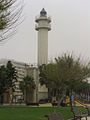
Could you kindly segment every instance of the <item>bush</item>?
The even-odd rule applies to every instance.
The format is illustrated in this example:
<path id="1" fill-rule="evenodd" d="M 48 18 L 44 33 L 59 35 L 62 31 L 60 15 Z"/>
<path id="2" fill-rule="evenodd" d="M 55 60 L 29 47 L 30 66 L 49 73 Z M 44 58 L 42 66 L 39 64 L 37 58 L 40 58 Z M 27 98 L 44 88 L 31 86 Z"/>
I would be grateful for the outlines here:
<path id="1" fill-rule="evenodd" d="M 41 104 L 48 103 L 48 99 L 40 99 L 39 102 Z"/>
<path id="2" fill-rule="evenodd" d="M 39 103 L 26 103 L 27 106 L 31 105 L 35 106 L 39 106 Z"/>

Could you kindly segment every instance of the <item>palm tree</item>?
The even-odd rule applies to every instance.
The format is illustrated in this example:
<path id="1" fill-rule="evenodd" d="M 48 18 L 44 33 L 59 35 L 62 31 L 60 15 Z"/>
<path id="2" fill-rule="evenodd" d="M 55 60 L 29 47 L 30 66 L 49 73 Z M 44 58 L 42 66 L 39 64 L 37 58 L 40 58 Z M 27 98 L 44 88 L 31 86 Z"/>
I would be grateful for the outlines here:
<path id="1" fill-rule="evenodd" d="M 35 84 L 33 77 L 26 75 L 28 76 L 24 77 L 22 82 L 20 82 L 20 88 L 22 91 L 24 95 L 24 99 L 26 103 L 27 104 L 31 102 L 32 104 L 33 100 L 34 95 L 33 97 L 34 94 L 34 90 L 36 85 Z"/>

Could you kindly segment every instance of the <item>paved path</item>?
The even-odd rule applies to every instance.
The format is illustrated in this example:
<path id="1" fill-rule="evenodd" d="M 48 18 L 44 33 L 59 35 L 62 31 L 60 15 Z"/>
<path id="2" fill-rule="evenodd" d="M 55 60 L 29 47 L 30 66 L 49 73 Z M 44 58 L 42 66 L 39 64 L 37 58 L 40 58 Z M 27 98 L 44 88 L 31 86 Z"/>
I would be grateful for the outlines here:
<path id="1" fill-rule="evenodd" d="M 90 117 L 87 117 L 87 120 L 88 120 L 90 120 Z M 82 120 L 86 120 L 85 118 L 80 119 Z"/>

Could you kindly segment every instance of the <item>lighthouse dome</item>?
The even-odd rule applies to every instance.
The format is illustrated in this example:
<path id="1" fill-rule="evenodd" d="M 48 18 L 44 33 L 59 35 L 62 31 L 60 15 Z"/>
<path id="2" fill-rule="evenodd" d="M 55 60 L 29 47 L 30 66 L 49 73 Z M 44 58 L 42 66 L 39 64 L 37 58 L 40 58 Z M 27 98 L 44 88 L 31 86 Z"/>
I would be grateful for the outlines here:
<path id="1" fill-rule="evenodd" d="M 47 13 L 44 8 L 43 8 L 40 13 L 41 16 L 46 16 L 47 14 Z"/>

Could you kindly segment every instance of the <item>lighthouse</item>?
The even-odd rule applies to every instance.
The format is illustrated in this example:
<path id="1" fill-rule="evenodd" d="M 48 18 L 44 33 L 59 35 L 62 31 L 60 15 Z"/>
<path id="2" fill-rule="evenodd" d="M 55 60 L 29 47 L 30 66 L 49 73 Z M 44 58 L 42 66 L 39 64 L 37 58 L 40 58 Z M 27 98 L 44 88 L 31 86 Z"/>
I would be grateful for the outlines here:
<path id="1" fill-rule="evenodd" d="M 44 8 L 41 10 L 39 17 L 38 15 L 35 20 L 36 24 L 35 28 L 38 32 L 38 62 L 37 60 L 38 66 L 39 66 L 43 64 L 47 64 L 48 62 L 48 31 L 52 30 L 51 29 L 51 24 L 50 26 L 51 19 L 47 14 L 47 13 Z"/>

